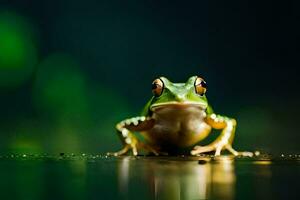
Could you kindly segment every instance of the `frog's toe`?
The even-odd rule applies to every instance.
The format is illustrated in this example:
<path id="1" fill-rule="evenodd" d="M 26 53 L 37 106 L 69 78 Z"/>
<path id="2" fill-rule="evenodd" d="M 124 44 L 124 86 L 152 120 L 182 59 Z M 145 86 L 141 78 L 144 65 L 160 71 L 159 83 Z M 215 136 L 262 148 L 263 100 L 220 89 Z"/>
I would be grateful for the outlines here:
<path id="1" fill-rule="evenodd" d="M 136 155 L 137 157 L 138 153 L 136 146 L 133 146 L 132 149 L 132 153 L 135 157 Z"/>
<path id="2" fill-rule="evenodd" d="M 232 146 L 228 144 L 227 146 L 226 144 L 226 149 L 235 156 L 251 157 L 253 157 L 254 154 L 251 152 L 244 151 L 246 152 L 240 152 L 233 149 Z"/>
<path id="3" fill-rule="evenodd" d="M 107 155 L 112 156 L 119 156 L 126 155 L 129 151 L 130 150 L 131 150 L 133 155 L 136 156 L 138 155 L 138 151 L 136 146 L 134 145 L 125 145 L 120 151 L 114 152 L 108 152 Z"/>
<path id="4" fill-rule="evenodd" d="M 112 156 L 119 156 L 127 154 L 127 153 L 129 150 L 130 149 L 128 145 L 125 145 L 120 151 L 114 152 L 108 152 L 107 155 Z"/>
<path id="5" fill-rule="evenodd" d="M 253 157 L 254 155 L 254 153 L 252 152 L 238 152 L 238 155 L 245 157 Z"/>
<path id="6" fill-rule="evenodd" d="M 204 153 L 210 152 L 214 150 L 215 149 L 214 146 L 210 145 L 206 145 L 208 146 L 195 146 L 193 150 L 190 152 L 192 156 L 193 155 L 198 155 Z"/>

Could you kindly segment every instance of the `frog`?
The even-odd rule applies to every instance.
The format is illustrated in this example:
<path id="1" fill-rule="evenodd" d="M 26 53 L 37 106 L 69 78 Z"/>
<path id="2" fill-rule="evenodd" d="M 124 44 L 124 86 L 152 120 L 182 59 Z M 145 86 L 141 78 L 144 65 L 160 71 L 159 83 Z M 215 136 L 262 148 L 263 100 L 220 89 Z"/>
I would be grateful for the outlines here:
<path id="1" fill-rule="evenodd" d="M 189 149 L 188 154 L 192 156 L 199 156 L 205 154 L 212 153 L 216 156 L 220 156 L 222 151 L 226 150 L 231 154 L 235 156 L 253 156 L 253 152 L 242 152 L 235 150 L 232 146 L 235 134 L 237 123 L 235 119 L 224 115 L 220 115 L 215 113 L 206 96 L 207 88 L 207 82 L 200 76 L 192 76 L 184 83 L 173 83 L 164 76 L 155 79 L 152 83 L 152 96 L 143 109 L 141 115 L 125 119 L 116 124 L 116 131 L 123 145 L 122 149 L 116 152 L 107 153 L 110 155 L 118 156 L 125 155 L 131 152 L 135 156 L 139 155 L 139 151 L 145 151 L 155 155 L 168 155 L 169 152 L 175 152 L 180 149 Z M 222 131 L 217 138 L 207 145 L 199 145 L 199 143 L 208 137 L 212 133 L 212 129 L 216 129 Z"/>

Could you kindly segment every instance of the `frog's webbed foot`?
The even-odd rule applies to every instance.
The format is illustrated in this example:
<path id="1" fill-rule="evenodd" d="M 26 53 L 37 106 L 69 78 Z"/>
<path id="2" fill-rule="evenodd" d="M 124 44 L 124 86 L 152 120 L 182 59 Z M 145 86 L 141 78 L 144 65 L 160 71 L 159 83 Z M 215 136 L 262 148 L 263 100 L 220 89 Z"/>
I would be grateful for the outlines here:
<path id="1" fill-rule="evenodd" d="M 208 152 L 215 151 L 215 156 L 220 156 L 222 150 L 227 150 L 235 156 L 247 156 L 252 157 L 254 153 L 250 152 L 239 152 L 233 149 L 231 144 L 232 144 L 234 136 L 236 124 L 236 120 L 222 116 L 214 114 L 211 114 L 205 118 L 206 123 L 210 125 L 212 127 L 216 129 L 222 129 L 222 131 L 220 135 L 215 141 L 208 145 L 204 146 L 195 146 L 193 150 L 191 152 L 192 155 L 197 155 Z"/>
<path id="2" fill-rule="evenodd" d="M 116 152 L 108 152 L 107 155 L 112 156 L 119 156 L 127 154 L 130 149 L 129 145 L 125 145 L 122 149 Z"/>
<path id="3" fill-rule="evenodd" d="M 132 153 L 134 156 L 138 155 L 138 146 L 139 142 L 138 140 L 131 132 L 124 128 L 120 132 L 120 136 L 124 136 L 122 137 L 121 137 L 123 144 L 124 145 L 122 149 L 116 152 L 110 152 L 106 154 L 109 155 L 118 156 L 127 154 L 130 151 L 132 151 Z"/>
<path id="4" fill-rule="evenodd" d="M 158 150 L 153 147 L 149 145 L 139 141 L 136 136 L 131 132 L 134 131 L 141 131 L 149 129 L 154 125 L 154 119 L 150 118 L 151 117 L 139 116 L 141 117 L 136 117 L 128 119 L 122 121 L 116 125 L 117 132 L 124 146 L 120 151 L 116 152 L 108 153 L 108 155 L 118 156 L 127 154 L 130 150 L 134 156 L 137 156 L 139 152 L 137 151 L 144 150 L 152 153 L 155 155 L 159 155 Z"/>
<path id="5" fill-rule="evenodd" d="M 241 152 L 234 150 L 230 144 L 214 143 L 216 144 L 212 144 L 205 146 L 195 146 L 193 150 L 191 152 L 192 155 L 199 155 L 201 154 L 210 152 L 215 151 L 215 156 L 219 156 L 221 155 L 221 151 L 226 149 L 227 150 L 235 156 L 239 156 L 252 157 L 253 155 L 253 153 L 251 152 Z"/>
<path id="6" fill-rule="evenodd" d="M 252 152 L 244 151 L 237 151 L 234 149 L 233 149 L 231 145 L 227 144 L 226 147 L 227 150 L 235 156 L 251 157 L 253 157 L 254 154 Z"/>
<path id="7" fill-rule="evenodd" d="M 124 145 L 124 147 L 119 151 L 115 152 L 111 152 L 107 153 L 107 155 L 118 156 L 125 155 L 130 151 L 132 151 L 132 154 L 135 156 L 137 156 L 140 150 L 142 150 L 153 154 L 157 156 L 161 154 L 162 154 L 159 150 L 154 147 L 151 146 L 142 142 L 139 142 L 135 137 L 134 139 L 135 141 L 129 144 Z"/>

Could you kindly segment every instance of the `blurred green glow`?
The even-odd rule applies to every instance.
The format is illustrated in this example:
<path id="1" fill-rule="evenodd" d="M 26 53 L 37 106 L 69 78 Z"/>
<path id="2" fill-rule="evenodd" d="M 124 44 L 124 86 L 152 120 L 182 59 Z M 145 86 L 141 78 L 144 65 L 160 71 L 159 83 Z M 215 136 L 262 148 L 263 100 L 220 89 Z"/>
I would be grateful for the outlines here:
<path id="1" fill-rule="evenodd" d="M 95 134 L 94 137 L 91 133 L 88 137 L 93 137 L 90 140 L 90 145 L 93 145 L 97 150 L 101 152 L 105 152 L 120 148 L 121 143 L 116 133 L 115 126 L 118 122 L 130 116 L 134 116 L 139 114 L 139 112 L 135 113 L 130 109 L 129 102 L 127 102 L 125 98 L 120 95 L 118 90 L 114 90 L 110 88 L 103 85 L 94 85 L 90 89 L 90 93 L 91 105 L 93 106 L 92 119 L 97 123 L 93 124 L 93 130 L 90 131 Z"/>
<path id="2" fill-rule="evenodd" d="M 31 27 L 28 22 L 24 18 L 13 13 L 6 12 L 2 12 L 0 15 L 0 87 L 13 87 L 21 85 L 25 81 L 31 76 L 35 66 L 37 62 L 37 52 L 36 45 L 33 38 L 33 31 Z"/>
<path id="3" fill-rule="evenodd" d="M 24 53 L 24 43 L 22 43 L 22 38 L 19 37 L 16 33 L 11 30 L 5 30 L 5 26 L 3 29 L 3 26 L 1 30 L 0 28 L 1 49 L 0 47 L 1 52 L 0 57 L 1 64 L 0 66 L 3 68 L 21 68 L 25 56 Z"/>
<path id="4" fill-rule="evenodd" d="M 28 135 L 27 138 L 24 138 L 22 137 L 14 139 L 12 143 L 11 143 L 9 148 L 11 152 L 21 154 L 39 154 L 43 152 L 43 149 L 39 142 L 34 138 L 28 138 Z"/>
<path id="5" fill-rule="evenodd" d="M 86 118 L 89 112 L 89 107 L 87 97 L 87 87 L 84 75 L 81 71 L 76 61 L 71 57 L 65 54 L 53 54 L 47 58 L 39 65 L 36 79 L 34 93 L 37 107 L 40 112 L 46 115 L 52 115 L 53 117 L 62 119 L 69 118 L 73 119 L 77 117 Z"/>
<path id="6" fill-rule="evenodd" d="M 63 53 L 57 53 L 49 56 L 39 65 L 36 74 L 36 78 L 34 83 L 33 96 L 35 106 L 41 118 L 44 119 L 46 124 L 50 124 L 49 129 L 45 130 L 45 134 L 47 134 L 47 139 L 46 143 L 50 144 L 46 151 L 59 153 L 60 152 L 66 152 L 73 153 L 80 152 L 82 144 L 80 136 L 84 128 L 90 120 L 90 115 L 88 97 L 88 88 L 84 74 L 81 70 L 79 65 L 75 59 L 68 55 Z"/>
<path id="7" fill-rule="evenodd" d="M 48 57 L 38 65 L 35 82 L 34 83 L 33 96 L 35 108 L 43 121 L 42 123 L 48 124 L 46 130 L 42 130 L 41 134 L 47 134 L 47 142 L 46 152 L 52 152 L 79 153 L 80 151 L 99 152 L 105 152 L 109 150 L 116 149 L 120 144 L 114 128 L 116 123 L 126 117 L 133 115 L 124 99 L 119 95 L 119 91 L 113 90 L 107 86 L 90 83 L 81 69 L 77 61 L 69 55 L 62 53 L 56 53 Z M 105 137 L 105 143 L 103 141 L 102 137 Z"/>
<path id="8" fill-rule="evenodd" d="M 9 126 L 12 127 L 8 130 L 9 134 L 9 135 L 13 136 L 8 140 L 7 144 L 7 148 L 8 148 L 10 152 L 20 154 L 38 154 L 43 153 L 43 144 L 41 140 L 42 136 L 42 135 L 38 133 L 41 133 L 39 124 L 34 120 L 33 120 L 26 117 L 22 118 L 17 119 L 12 126 L 12 124 Z"/>
<path id="9" fill-rule="evenodd" d="M 40 142 L 38 139 L 27 133 L 25 132 L 29 130 L 26 130 L 24 128 L 24 131 L 18 131 L 18 136 L 11 141 L 9 148 L 11 152 L 19 154 L 39 154 L 43 152 L 43 149 Z"/>

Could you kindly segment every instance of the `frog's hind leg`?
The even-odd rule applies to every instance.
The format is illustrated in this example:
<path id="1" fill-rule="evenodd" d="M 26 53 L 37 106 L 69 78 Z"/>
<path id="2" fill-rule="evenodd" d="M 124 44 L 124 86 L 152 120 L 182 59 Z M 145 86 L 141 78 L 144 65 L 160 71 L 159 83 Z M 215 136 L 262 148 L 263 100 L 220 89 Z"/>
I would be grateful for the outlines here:
<path id="1" fill-rule="evenodd" d="M 239 152 L 235 150 L 232 147 L 232 143 L 234 138 L 236 123 L 237 122 L 233 119 L 229 118 L 218 115 L 213 114 L 206 117 L 206 123 L 210 125 L 213 128 L 218 129 L 222 129 L 222 131 L 220 135 L 215 141 L 210 144 L 206 146 L 195 146 L 193 150 L 191 152 L 192 155 L 196 155 L 213 151 L 215 151 L 215 156 L 219 156 L 220 155 L 222 150 L 227 150 L 234 155 L 237 156 L 241 155 L 242 156 L 253 156 L 253 152 Z"/>
<path id="2" fill-rule="evenodd" d="M 131 132 L 134 131 L 142 131 L 147 130 L 153 127 L 154 123 L 154 119 L 148 117 L 142 116 L 140 117 L 136 117 L 128 119 L 122 121 L 116 125 L 117 133 L 120 138 L 122 143 L 123 143 L 123 147 L 120 151 L 114 152 L 109 152 L 108 155 L 112 155 L 117 156 L 124 155 L 131 151 L 134 156 L 138 155 L 138 150 L 142 149 L 151 152 L 156 155 L 158 155 L 158 151 L 155 148 L 148 145 L 139 141 L 136 136 Z"/>

